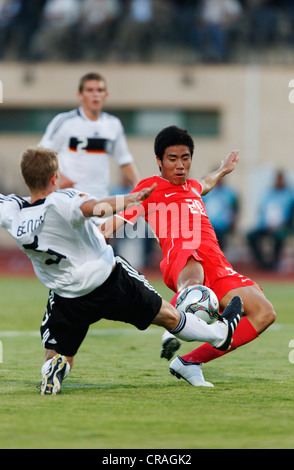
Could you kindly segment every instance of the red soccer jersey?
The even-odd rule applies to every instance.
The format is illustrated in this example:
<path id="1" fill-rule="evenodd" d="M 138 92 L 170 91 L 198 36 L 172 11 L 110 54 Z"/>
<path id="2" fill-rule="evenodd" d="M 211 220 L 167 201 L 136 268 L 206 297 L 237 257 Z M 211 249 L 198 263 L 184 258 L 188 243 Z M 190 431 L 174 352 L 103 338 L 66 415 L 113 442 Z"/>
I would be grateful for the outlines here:
<path id="1" fill-rule="evenodd" d="M 134 223 L 138 216 L 142 216 L 149 224 L 158 239 L 163 252 L 163 258 L 170 258 L 175 250 L 184 249 L 192 249 L 197 250 L 201 243 L 213 245 L 217 251 L 219 248 L 214 230 L 208 218 L 201 196 L 202 187 L 200 183 L 195 180 L 188 179 L 184 185 L 175 185 L 164 179 L 159 176 L 154 176 L 149 178 L 142 180 L 132 192 L 138 191 L 146 187 L 150 187 L 154 183 L 158 184 L 156 188 L 150 196 L 144 201 L 140 207 L 133 207 L 128 208 L 122 213 L 119 216 L 130 222 Z"/>
<path id="2" fill-rule="evenodd" d="M 164 264 L 172 264 L 175 257 L 182 250 L 197 251 L 200 245 L 204 244 L 214 248 L 214 250 L 221 252 L 216 238 L 214 230 L 208 218 L 201 196 L 202 187 L 200 183 L 195 180 L 188 179 L 184 185 L 175 185 L 164 179 L 159 176 L 155 176 L 142 180 L 133 191 L 138 191 L 146 187 L 150 187 L 154 183 L 158 184 L 156 188 L 150 196 L 138 207 L 132 206 L 119 215 L 129 222 L 134 223 L 138 216 L 143 216 L 152 229 L 158 240 L 163 252 L 163 262 L 160 264 L 162 269 Z"/>
<path id="3" fill-rule="evenodd" d="M 131 206 L 117 216 L 134 223 L 139 216 L 144 217 L 152 229 L 158 240 L 163 252 L 163 259 L 160 265 L 166 285 L 172 290 L 177 291 L 177 277 L 191 256 L 202 264 L 205 276 L 205 284 L 213 289 L 220 299 L 230 289 L 246 285 L 255 284 L 251 280 L 237 273 L 228 262 L 220 248 L 213 228 L 208 218 L 201 196 L 202 187 L 200 183 L 192 179 L 188 179 L 184 185 L 175 185 L 159 176 L 154 176 L 141 181 L 133 191 L 135 192 L 156 183 L 157 187 L 147 199 L 138 207 Z"/>

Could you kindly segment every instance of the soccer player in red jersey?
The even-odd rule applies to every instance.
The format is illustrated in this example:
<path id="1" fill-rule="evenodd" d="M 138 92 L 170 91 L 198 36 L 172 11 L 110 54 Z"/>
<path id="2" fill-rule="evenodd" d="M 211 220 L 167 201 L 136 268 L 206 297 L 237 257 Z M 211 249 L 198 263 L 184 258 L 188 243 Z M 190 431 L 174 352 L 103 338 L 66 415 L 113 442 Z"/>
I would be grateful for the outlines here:
<path id="1" fill-rule="evenodd" d="M 195 386 L 206 384 L 193 380 L 193 375 L 197 376 L 202 363 L 206 363 L 255 339 L 269 326 L 274 322 L 276 317 L 273 307 L 257 284 L 252 280 L 235 271 L 224 255 L 220 248 L 213 228 L 209 220 L 201 197 L 210 191 L 220 179 L 234 170 L 239 160 L 239 151 L 233 151 L 224 159 L 218 169 L 197 181 L 188 177 L 194 150 L 194 141 L 187 132 L 175 126 L 171 126 L 162 130 L 156 137 L 154 147 L 160 175 L 142 180 L 133 191 L 138 191 L 145 187 L 150 187 L 154 182 L 158 185 L 151 195 L 140 207 L 127 209 L 105 224 L 105 234 L 106 238 L 125 222 L 133 223 L 138 216 L 143 216 L 156 234 L 163 253 L 163 259 L 160 265 L 165 284 L 176 293 L 171 302 L 174 306 L 178 293 L 189 285 L 200 284 L 210 287 L 218 297 L 221 312 L 235 295 L 240 296 L 243 302 L 244 315 L 235 331 L 230 349 L 224 352 L 217 351 L 206 343 L 182 357 L 179 356 L 170 363 L 170 371 L 179 378 L 183 378 Z M 170 359 L 179 346 L 179 341 L 168 332 L 163 335 L 161 356 Z"/>

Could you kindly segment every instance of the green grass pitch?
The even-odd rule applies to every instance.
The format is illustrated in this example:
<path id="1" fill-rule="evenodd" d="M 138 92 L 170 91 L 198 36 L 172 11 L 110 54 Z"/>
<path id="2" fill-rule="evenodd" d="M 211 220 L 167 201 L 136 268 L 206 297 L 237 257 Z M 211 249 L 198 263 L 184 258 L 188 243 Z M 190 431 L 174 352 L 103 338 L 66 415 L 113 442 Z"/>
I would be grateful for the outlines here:
<path id="1" fill-rule="evenodd" d="M 153 326 L 145 332 L 140 332 L 128 325 L 103 321 L 92 326 L 76 358 L 75 366 L 63 385 L 62 393 L 54 397 L 41 397 L 37 389 L 44 354 L 39 335 L 39 327 L 47 300 L 47 291 L 36 279 L 0 279 L 0 338 L 2 349 L 0 368 L 0 449 L 87 449 L 205 449 L 220 448 L 257 449 L 294 448 L 293 424 L 294 420 L 294 290 L 292 284 L 272 283 L 263 284 L 264 291 L 275 307 L 278 316 L 276 323 L 257 340 L 224 357 L 203 366 L 205 379 L 215 384 L 214 388 L 193 388 L 187 382 L 177 379 L 169 373 L 169 363 L 159 357 L 162 329 Z M 169 300 L 173 294 L 160 282 L 154 280 L 153 285 Z M 180 351 L 183 355 L 199 343 L 183 343 Z"/>

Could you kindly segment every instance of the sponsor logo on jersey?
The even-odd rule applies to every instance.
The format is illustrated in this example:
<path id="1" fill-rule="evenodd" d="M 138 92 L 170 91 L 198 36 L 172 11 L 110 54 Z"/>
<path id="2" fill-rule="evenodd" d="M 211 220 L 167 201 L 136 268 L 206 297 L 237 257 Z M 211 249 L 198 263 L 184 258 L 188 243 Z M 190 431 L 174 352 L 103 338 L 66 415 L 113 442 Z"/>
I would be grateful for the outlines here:
<path id="1" fill-rule="evenodd" d="M 98 153 L 107 153 L 111 152 L 113 143 L 107 139 L 98 138 L 76 137 L 71 137 L 69 143 L 69 149 L 75 152 Z"/>

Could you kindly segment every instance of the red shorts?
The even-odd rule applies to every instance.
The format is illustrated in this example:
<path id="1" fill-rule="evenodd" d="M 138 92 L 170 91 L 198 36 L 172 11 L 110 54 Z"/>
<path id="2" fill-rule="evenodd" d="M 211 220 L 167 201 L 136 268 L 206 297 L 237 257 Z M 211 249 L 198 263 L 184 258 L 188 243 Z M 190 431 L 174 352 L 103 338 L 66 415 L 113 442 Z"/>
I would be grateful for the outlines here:
<path id="1" fill-rule="evenodd" d="M 201 245 L 197 250 L 191 249 L 186 250 L 182 249 L 177 250 L 172 257 L 163 259 L 160 266 L 165 284 L 173 291 L 177 293 L 177 280 L 180 273 L 186 264 L 189 258 L 191 257 L 200 262 L 203 268 L 205 277 L 204 282 L 205 285 L 213 290 L 220 301 L 226 293 L 234 289 L 245 286 L 256 285 L 256 283 L 249 278 L 242 275 L 235 271 L 228 261 L 226 259 L 221 250 L 217 251 L 213 249 L 208 245 Z"/>

